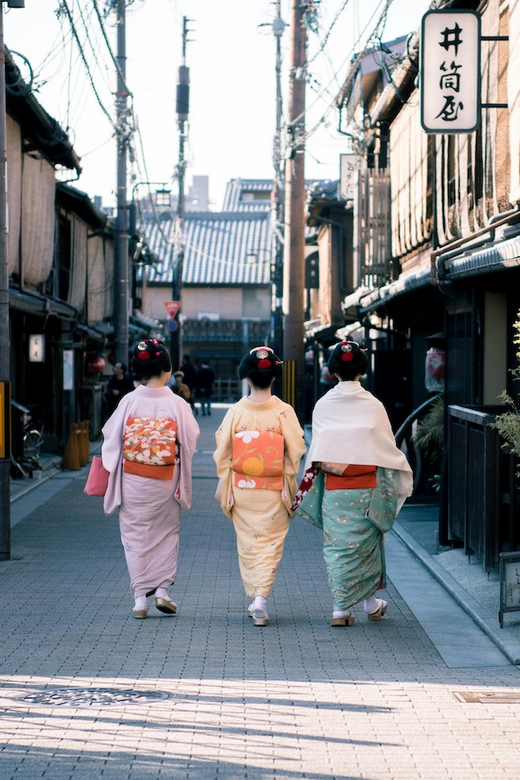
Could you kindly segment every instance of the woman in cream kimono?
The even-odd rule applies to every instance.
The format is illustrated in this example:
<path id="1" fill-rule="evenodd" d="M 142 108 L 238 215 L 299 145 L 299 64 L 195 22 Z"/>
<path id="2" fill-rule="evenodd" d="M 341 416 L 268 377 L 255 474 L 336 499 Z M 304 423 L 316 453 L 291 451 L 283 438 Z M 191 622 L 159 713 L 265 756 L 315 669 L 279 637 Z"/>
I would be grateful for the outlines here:
<path id="1" fill-rule="evenodd" d="M 331 626 L 348 626 L 355 622 L 349 607 L 363 600 L 368 620 L 379 620 L 386 612 L 388 602 L 375 596 L 377 590 L 384 585 L 384 557 L 383 536 L 390 528 L 406 497 L 411 495 L 413 487 L 412 471 L 403 453 L 396 447 L 388 416 L 381 402 L 361 386 L 359 378 L 366 373 L 368 363 L 366 355 L 355 342 L 343 342 L 335 346 L 328 363 L 329 372 L 340 382 L 317 402 L 313 412 L 311 444 L 306 459 L 305 474 L 293 506 L 297 513 L 323 529 L 323 548 L 333 605 Z"/>
<path id="2" fill-rule="evenodd" d="M 110 476 L 104 502 L 105 514 L 111 514 L 119 509 L 120 531 L 134 599 L 133 618 L 146 618 L 148 611 L 147 596 L 155 595 L 155 608 L 166 614 L 174 614 L 177 608 L 167 591 L 174 581 L 177 565 L 180 525 L 180 507 L 187 511 L 191 505 L 191 462 L 199 432 L 189 405 L 166 386 L 171 374 L 170 356 L 164 344 L 154 339 L 146 339 L 135 347 L 132 367 L 136 377 L 147 382 L 123 397 L 103 429 L 102 461 Z"/>
<path id="3" fill-rule="evenodd" d="M 256 626 L 265 626 L 269 621 L 266 602 L 273 586 L 289 526 L 290 508 L 297 487 L 296 478 L 301 458 L 305 451 L 303 433 L 293 408 L 271 393 L 271 383 L 282 375 L 282 363 L 270 347 L 256 347 L 242 359 L 239 368 L 239 377 L 247 379 L 251 393 L 230 408 L 216 434 L 217 449 L 214 454 L 219 480 L 218 495 L 223 513 L 232 520 L 236 533 L 240 573 L 247 596 L 251 601 L 248 612 Z"/>

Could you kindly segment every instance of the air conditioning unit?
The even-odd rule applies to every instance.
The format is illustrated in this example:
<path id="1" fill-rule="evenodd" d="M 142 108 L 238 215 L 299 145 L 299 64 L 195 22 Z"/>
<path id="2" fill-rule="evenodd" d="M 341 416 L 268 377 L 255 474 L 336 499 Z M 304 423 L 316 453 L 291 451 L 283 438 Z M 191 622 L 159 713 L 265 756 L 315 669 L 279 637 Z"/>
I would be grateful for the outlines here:
<path id="1" fill-rule="evenodd" d="M 199 313 L 198 316 L 198 320 L 201 321 L 216 321 L 220 320 L 220 314 L 218 313 Z"/>

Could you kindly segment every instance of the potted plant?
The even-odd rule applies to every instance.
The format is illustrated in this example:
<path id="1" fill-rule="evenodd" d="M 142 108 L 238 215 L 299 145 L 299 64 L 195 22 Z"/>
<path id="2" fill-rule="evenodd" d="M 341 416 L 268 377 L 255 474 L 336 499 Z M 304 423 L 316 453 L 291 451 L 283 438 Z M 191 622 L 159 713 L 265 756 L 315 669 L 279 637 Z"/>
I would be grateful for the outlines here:
<path id="1" fill-rule="evenodd" d="M 440 489 L 443 451 L 444 447 L 444 395 L 439 395 L 432 404 L 428 411 L 418 423 L 416 431 L 413 436 L 413 444 L 425 462 L 429 482 L 435 493 L 439 493 Z"/>
<path id="2" fill-rule="evenodd" d="M 506 411 L 498 415 L 491 427 L 497 430 L 504 442 L 503 447 L 516 457 L 520 457 L 520 412 L 514 399 L 505 391 L 498 397 L 506 407 Z M 518 319 L 513 325 L 515 335 L 512 342 L 517 346 L 516 356 L 518 363 L 517 367 L 510 370 L 515 380 L 520 380 L 520 310 L 517 314 Z M 517 475 L 520 476 L 520 471 Z"/>

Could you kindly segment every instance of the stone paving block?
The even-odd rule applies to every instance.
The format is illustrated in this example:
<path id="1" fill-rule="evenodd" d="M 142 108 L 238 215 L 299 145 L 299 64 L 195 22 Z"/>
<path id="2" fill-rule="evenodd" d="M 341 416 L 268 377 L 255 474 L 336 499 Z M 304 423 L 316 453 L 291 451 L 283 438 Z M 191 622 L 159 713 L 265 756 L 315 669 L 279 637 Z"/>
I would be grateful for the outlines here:
<path id="1" fill-rule="evenodd" d="M 459 690 L 520 690 L 519 670 L 507 664 L 486 668 L 485 644 L 478 633 L 471 647 L 473 667 L 449 666 L 435 645 L 440 635 L 426 618 L 423 626 L 392 581 L 388 584 L 389 613 L 379 624 L 370 624 L 357 606 L 353 630 L 334 630 L 329 627 L 330 603 L 318 531 L 299 520 L 292 523 L 270 605 L 272 623 L 264 629 L 255 628 L 245 614 L 248 605 L 240 584 L 233 531 L 213 498 L 214 480 L 196 479 L 194 511 L 183 516 L 178 577 L 172 593 L 180 608 L 175 618 L 165 618 L 151 608 L 147 621 L 131 619 L 131 601 L 116 519 L 103 517 L 100 504 L 83 495 L 84 476 L 65 481 L 62 489 L 13 527 L 13 547 L 18 560 L 1 563 L 2 594 L 12 606 L 22 597 L 29 605 L 22 615 L 16 606 L 3 611 L 0 630 L 7 638 L 0 662 L 0 714 L 10 737 L 0 755 L 0 778 L 102 778 L 106 780 L 155 780 L 159 777 L 249 779 L 348 778 L 372 780 L 459 780 L 516 779 L 520 756 L 516 705 L 462 704 L 452 694 Z M 149 703 L 121 703 L 104 706 L 49 706 L 26 697 L 62 688 L 71 695 L 94 688 L 166 691 L 170 698 Z M 456 639 L 456 605 L 443 640 Z M 206 427 L 204 448 L 210 450 L 213 431 Z M 212 465 L 205 456 L 199 472 Z M 423 593 L 428 580 L 415 585 Z"/>

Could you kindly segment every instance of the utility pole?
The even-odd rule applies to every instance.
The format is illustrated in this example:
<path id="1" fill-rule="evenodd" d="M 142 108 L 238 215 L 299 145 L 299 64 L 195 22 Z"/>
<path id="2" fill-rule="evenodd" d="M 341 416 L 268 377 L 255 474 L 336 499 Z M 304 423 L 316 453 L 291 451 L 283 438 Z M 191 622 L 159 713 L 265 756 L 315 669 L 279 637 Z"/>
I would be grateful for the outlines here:
<path id="1" fill-rule="evenodd" d="M 170 325 L 173 329 L 171 335 L 171 354 L 174 370 L 180 366 L 182 361 L 182 290 L 185 244 L 184 226 L 185 220 L 185 174 L 186 170 L 185 151 L 185 146 L 187 138 L 187 125 L 189 114 L 189 69 L 186 65 L 186 51 L 188 39 L 187 17 L 183 17 L 182 38 L 182 58 L 178 73 L 178 79 L 176 95 L 176 110 L 178 122 L 179 138 L 179 151 L 177 171 L 178 189 L 178 197 L 176 217 L 175 241 L 172 260 L 173 264 L 173 275 L 172 294 L 173 300 L 181 303 L 176 317 L 171 320 Z"/>
<path id="2" fill-rule="evenodd" d="M 128 126 L 127 100 L 129 95 L 126 83 L 126 15 L 125 0 L 117 0 L 117 57 L 116 124 L 117 158 L 117 210 L 115 232 L 114 261 L 114 327 L 115 361 L 127 363 L 129 354 L 129 277 L 127 179 L 127 154 L 130 132 Z"/>
<path id="3" fill-rule="evenodd" d="M 281 0 L 276 0 L 275 11 L 275 17 L 272 27 L 276 42 L 275 76 L 276 80 L 276 117 L 275 134 L 273 146 L 273 167 L 274 171 L 272 199 L 272 225 L 274 233 L 273 247 L 274 251 L 274 257 L 271 263 L 271 280 L 273 287 L 273 313 L 272 332 L 273 346 L 277 354 L 282 354 L 283 314 L 283 241 L 280 235 L 284 220 L 284 204 L 283 200 L 284 188 L 281 154 L 281 137 L 283 110 L 281 77 L 282 71 L 281 39 L 286 25 L 281 16 Z"/>
<path id="4" fill-rule="evenodd" d="M 11 438 L 10 426 L 11 416 L 10 355 L 9 281 L 8 268 L 7 177 L 6 91 L 5 74 L 5 57 L 3 19 L 3 10 L 4 0 L 0 0 L 0 560 L 9 560 L 11 551 L 10 516 L 10 472 Z M 9 8 L 24 8 L 24 0 L 6 0 Z"/>
<path id="5" fill-rule="evenodd" d="M 284 307 L 285 319 L 283 333 L 283 356 L 285 361 L 294 361 L 294 399 L 284 399 L 292 402 L 301 421 L 305 414 L 304 369 L 304 280 L 305 258 L 305 189 L 304 166 L 305 141 L 306 31 L 304 20 L 304 9 L 300 0 L 291 0 L 291 51 L 288 120 L 287 132 L 289 153 L 285 168 L 285 186 L 284 291 Z"/>

